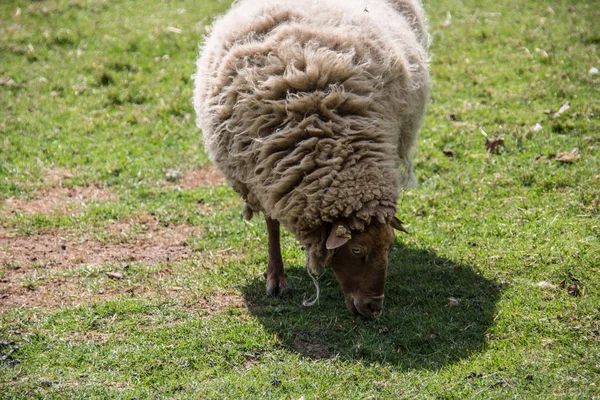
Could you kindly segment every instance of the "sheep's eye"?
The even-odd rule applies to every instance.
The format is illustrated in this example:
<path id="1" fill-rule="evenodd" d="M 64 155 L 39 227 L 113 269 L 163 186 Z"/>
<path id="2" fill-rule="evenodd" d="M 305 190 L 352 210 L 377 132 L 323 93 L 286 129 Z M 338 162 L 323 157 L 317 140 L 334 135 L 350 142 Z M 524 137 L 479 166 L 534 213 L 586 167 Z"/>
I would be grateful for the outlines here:
<path id="1" fill-rule="evenodd" d="M 361 250 L 361 249 L 357 247 L 353 247 L 351 250 L 353 254 L 358 255 L 360 255 L 362 251 Z"/>

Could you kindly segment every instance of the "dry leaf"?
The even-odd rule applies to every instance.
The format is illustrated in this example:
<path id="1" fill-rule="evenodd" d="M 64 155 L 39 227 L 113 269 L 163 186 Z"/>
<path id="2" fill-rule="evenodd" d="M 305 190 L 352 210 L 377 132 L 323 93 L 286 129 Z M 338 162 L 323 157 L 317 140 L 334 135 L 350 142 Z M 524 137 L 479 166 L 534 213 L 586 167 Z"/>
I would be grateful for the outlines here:
<path id="1" fill-rule="evenodd" d="M 24 86 L 24 85 L 20 83 L 16 83 L 12 78 L 7 78 L 9 79 L 0 79 L 0 86 L 5 86 L 15 88 L 20 88 Z"/>
<path id="2" fill-rule="evenodd" d="M 110 279 L 121 280 L 124 278 L 123 274 L 119 272 L 107 272 L 106 274 Z"/>
<path id="3" fill-rule="evenodd" d="M 553 344 L 553 340 L 548 338 L 545 338 L 544 340 L 543 338 L 541 342 L 543 347 L 552 348 Z"/>
<path id="4" fill-rule="evenodd" d="M 543 58 L 547 58 L 549 57 L 548 53 L 544 50 L 539 48 L 536 48 L 535 51 Z"/>
<path id="5" fill-rule="evenodd" d="M 572 283 L 567 289 L 568 294 L 572 296 L 576 296 L 579 295 L 580 290 L 579 287 L 576 283 Z"/>
<path id="6" fill-rule="evenodd" d="M 481 378 L 482 376 L 482 374 L 474 372 L 472 372 L 468 374 L 466 378 L 467 380 L 467 381 L 471 382 L 475 379 Z"/>
<path id="7" fill-rule="evenodd" d="M 569 152 L 562 152 L 557 154 L 555 158 L 555 161 L 565 163 L 573 163 L 579 159 L 580 155 L 577 148 L 576 148 Z"/>
<path id="8" fill-rule="evenodd" d="M 459 301 L 458 299 L 451 297 L 449 299 L 448 297 L 448 302 L 446 306 L 447 307 L 454 307 L 458 305 Z"/>
<path id="9" fill-rule="evenodd" d="M 491 153 L 495 154 L 499 153 L 499 149 L 504 146 L 504 140 L 501 138 L 490 138 L 488 137 L 485 144 L 485 147 L 489 153 Z"/>
<path id="10" fill-rule="evenodd" d="M 445 148 L 442 151 L 444 155 L 451 158 L 455 157 L 455 152 L 449 149 Z"/>
<path id="11" fill-rule="evenodd" d="M 556 288 L 556 286 L 545 280 L 536 284 L 536 286 L 543 288 L 554 289 Z"/>
<path id="12" fill-rule="evenodd" d="M 570 104 L 569 102 L 565 102 L 560 108 L 554 115 L 554 117 L 558 117 L 565 112 L 570 109 Z"/>
<path id="13" fill-rule="evenodd" d="M 170 182 L 174 182 L 180 180 L 182 176 L 181 172 L 176 170 L 163 170 L 163 172 L 165 175 L 165 179 Z"/>
<path id="14" fill-rule="evenodd" d="M 440 27 L 444 28 L 448 28 L 446 27 L 450 26 L 452 17 L 450 12 L 447 12 L 446 20 L 444 22 L 440 23 Z"/>
<path id="15" fill-rule="evenodd" d="M 171 33 L 180 34 L 182 33 L 182 30 L 178 28 L 172 27 L 170 27 L 170 26 L 166 28 L 166 32 L 167 31 Z"/>

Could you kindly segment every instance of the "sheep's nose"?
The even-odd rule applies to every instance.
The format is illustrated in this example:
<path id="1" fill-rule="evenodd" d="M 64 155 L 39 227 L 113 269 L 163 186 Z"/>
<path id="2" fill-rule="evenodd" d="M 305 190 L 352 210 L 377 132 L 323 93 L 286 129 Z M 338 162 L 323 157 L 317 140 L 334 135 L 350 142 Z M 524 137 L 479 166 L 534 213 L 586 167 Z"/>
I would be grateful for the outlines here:
<path id="1" fill-rule="evenodd" d="M 355 296 L 352 301 L 352 307 L 348 308 L 355 313 L 359 313 L 367 318 L 377 318 L 382 315 L 384 295 L 380 296 L 376 296 L 366 297 Z"/>

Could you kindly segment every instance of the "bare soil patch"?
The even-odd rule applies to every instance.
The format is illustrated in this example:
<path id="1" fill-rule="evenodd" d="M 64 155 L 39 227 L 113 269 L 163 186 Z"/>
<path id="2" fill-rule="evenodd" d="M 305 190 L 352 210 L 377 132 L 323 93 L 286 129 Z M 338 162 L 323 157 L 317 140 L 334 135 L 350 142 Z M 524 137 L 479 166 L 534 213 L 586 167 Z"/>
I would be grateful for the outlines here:
<path id="1" fill-rule="evenodd" d="M 187 225 L 172 225 L 165 227 L 157 221 L 149 218 L 140 221 L 118 222 L 105 227 L 109 240 L 105 242 L 71 232 L 59 231 L 48 231 L 29 236 L 17 235 L 13 236 L 0 232 L 0 264 L 16 263 L 22 268 L 45 266 L 58 267 L 64 269 L 84 265 L 96 265 L 110 263 L 136 262 L 141 261 L 152 264 L 164 261 L 176 261 L 190 255 L 192 251 L 185 244 L 185 240 L 196 234 L 201 233 L 201 228 Z M 137 231 L 135 227 L 140 227 L 141 231 Z"/>
<path id="2" fill-rule="evenodd" d="M 21 282 L 26 276 L 30 277 L 39 275 L 35 272 L 31 274 L 20 273 L 10 274 L 0 280 L 0 315 L 5 310 L 13 308 L 33 308 L 42 307 L 52 309 L 63 306 L 72 306 L 87 302 L 94 301 L 102 297 L 100 294 L 85 290 L 79 286 L 73 277 L 54 277 L 40 284 L 33 290 L 23 286 Z"/>
<path id="3" fill-rule="evenodd" d="M 116 194 L 110 190 L 96 186 L 88 186 L 86 187 L 77 187 L 73 188 L 57 187 L 44 188 L 39 191 L 37 197 L 33 199 L 20 199 L 8 198 L 2 203 L 3 214 L 13 213 L 37 214 L 54 212 L 65 213 L 81 209 L 90 203 L 96 203 L 108 200 L 117 200 Z"/>
<path id="4" fill-rule="evenodd" d="M 221 183 L 225 180 L 224 176 L 212 165 L 210 166 L 206 166 L 186 174 L 181 175 L 180 177 L 172 174 L 170 180 L 165 180 L 165 187 L 178 187 L 182 189 L 189 190 L 209 186 L 215 186 Z"/>
<path id="5" fill-rule="evenodd" d="M 83 288 L 77 284 L 79 277 L 76 272 L 71 276 L 66 276 L 65 271 L 77 269 L 82 266 L 92 266 L 108 264 L 120 265 L 129 263 L 142 262 L 147 265 L 180 261 L 192 255 L 192 249 L 185 245 L 187 239 L 202 232 L 201 228 L 184 225 L 174 225 L 166 227 L 151 217 L 144 217 L 139 220 L 115 223 L 105 228 L 109 241 L 101 241 L 85 235 L 61 231 L 47 231 L 30 236 L 16 235 L 12 236 L 0 230 L 0 309 L 11 307 L 53 307 L 104 297 L 93 293 L 82 293 Z M 62 272 L 59 277 L 55 274 L 58 270 Z"/>
<path id="6" fill-rule="evenodd" d="M 309 339 L 297 337 L 294 341 L 293 346 L 294 350 L 303 355 L 310 358 L 315 359 L 324 359 L 332 357 L 327 350 L 327 346 L 313 338 Z"/>
<path id="7" fill-rule="evenodd" d="M 96 185 L 73 187 L 64 187 L 64 182 L 78 174 L 75 170 L 59 167 L 52 167 L 44 170 L 41 179 L 42 187 L 37 190 L 36 197 L 32 199 L 21 199 L 9 198 L 0 203 L 0 215 L 7 215 L 11 213 L 39 214 L 44 213 L 55 212 L 64 213 L 77 211 L 90 203 L 96 203 L 108 200 L 118 200 L 117 196 L 112 190 Z"/>

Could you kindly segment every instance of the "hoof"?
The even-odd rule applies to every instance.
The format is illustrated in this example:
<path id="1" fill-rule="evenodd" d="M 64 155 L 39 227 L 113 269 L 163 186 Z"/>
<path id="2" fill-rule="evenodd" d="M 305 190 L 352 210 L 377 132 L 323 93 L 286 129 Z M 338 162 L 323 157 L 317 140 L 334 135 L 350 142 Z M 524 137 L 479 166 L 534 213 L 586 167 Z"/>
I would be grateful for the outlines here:
<path id="1" fill-rule="evenodd" d="M 287 277 L 284 275 L 281 276 L 267 277 L 266 288 L 266 294 L 269 296 L 283 296 L 288 290 L 288 286 Z"/>

